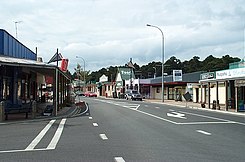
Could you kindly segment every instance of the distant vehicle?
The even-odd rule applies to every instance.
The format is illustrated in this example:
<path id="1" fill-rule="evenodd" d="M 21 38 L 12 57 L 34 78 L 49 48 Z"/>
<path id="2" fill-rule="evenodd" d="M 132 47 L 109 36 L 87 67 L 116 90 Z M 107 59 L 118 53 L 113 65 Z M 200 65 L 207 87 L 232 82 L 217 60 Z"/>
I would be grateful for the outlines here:
<path id="1" fill-rule="evenodd" d="M 97 94 L 93 92 L 87 91 L 89 92 L 86 92 L 84 93 L 85 97 L 97 97 Z"/>
<path id="2" fill-rule="evenodd" d="M 53 111 L 54 106 L 52 105 L 47 105 L 43 113 L 44 116 L 51 116 Z"/>
<path id="3" fill-rule="evenodd" d="M 84 92 L 80 91 L 77 91 L 76 94 L 78 96 L 85 96 Z"/>
<path id="4" fill-rule="evenodd" d="M 143 97 L 137 90 L 127 90 L 125 93 L 125 97 L 128 101 L 130 99 L 133 100 L 138 100 L 142 101 Z"/>

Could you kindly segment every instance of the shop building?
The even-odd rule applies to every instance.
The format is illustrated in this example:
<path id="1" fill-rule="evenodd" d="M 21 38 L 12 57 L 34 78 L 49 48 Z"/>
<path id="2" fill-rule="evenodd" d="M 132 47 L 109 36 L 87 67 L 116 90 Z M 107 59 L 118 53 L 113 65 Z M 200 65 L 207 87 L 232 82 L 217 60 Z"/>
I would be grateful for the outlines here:
<path id="1" fill-rule="evenodd" d="M 243 61 L 235 63 L 230 64 L 230 65 L 229 69 L 201 74 L 201 80 L 200 80 L 198 85 L 196 85 L 195 90 L 195 95 L 194 102 L 198 102 L 200 103 L 207 104 L 207 107 L 210 108 L 218 109 L 223 106 L 226 111 L 244 111 L 245 91 L 245 72 L 244 59 Z"/>
<path id="2" fill-rule="evenodd" d="M 39 90 L 42 86 L 45 81 L 44 77 L 49 76 L 53 78 L 53 93 L 54 115 L 56 115 L 59 110 L 65 102 L 69 100 L 69 90 L 70 78 L 61 70 L 57 66 L 44 63 L 40 61 L 37 61 L 37 54 L 32 51 L 16 39 L 6 31 L 0 28 L 0 101 L 4 101 L 11 108 L 20 107 L 24 104 L 33 101 L 39 101 Z"/>

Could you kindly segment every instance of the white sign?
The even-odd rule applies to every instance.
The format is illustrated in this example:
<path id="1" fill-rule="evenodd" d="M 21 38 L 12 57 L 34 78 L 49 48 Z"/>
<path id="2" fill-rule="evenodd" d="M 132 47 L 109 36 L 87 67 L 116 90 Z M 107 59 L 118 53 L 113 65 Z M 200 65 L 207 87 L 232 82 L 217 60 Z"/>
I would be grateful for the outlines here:
<path id="1" fill-rule="evenodd" d="M 218 71 L 216 73 L 216 79 L 223 79 L 234 78 L 241 77 L 245 77 L 245 68 L 238 68 L 236 69 L 232 69 L 228 70 Z"/>
<path id="2" fill-rule="evenodd" d="M 173 70 L 173 81 L 182 81 L 182 70 Z"/>
<path id="3" fill-rule="evenodd" d="M 183 114 L 176 112 L 170 112 L 172 113 L 167 113 L 167 116 L 173 117 L 177 118 L 186 119 L 185 114 Z"/>

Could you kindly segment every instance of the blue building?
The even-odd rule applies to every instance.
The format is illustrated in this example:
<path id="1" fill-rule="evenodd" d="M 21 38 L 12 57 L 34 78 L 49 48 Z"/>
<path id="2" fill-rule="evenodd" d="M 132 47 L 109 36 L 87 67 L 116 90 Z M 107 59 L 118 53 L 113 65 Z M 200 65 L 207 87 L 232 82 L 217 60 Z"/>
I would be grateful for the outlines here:
<path id="1" fill-rule="evenodd" d="M 43 62 L 37 61 L 37 55 L 32 51 L 16 39 L 6 31 L 0 28 L 0 102 L 3 101 L 9 105 L 20 106 L 23 104 L 33 101 L 40 101 L 40 97 L 38 94 L 38 90 L 42 85 L 45 81 L 44 77 L 48 76 L 53 78 L 53 103 L 55 110 L 54 115 L 56 115 L 59 109 L 59 105 L 64 105 L 65 101 L 69 100 L 68 91 L 67 85 L 71 82 L 70 78 L 55 65 L 48 64 Z"/>

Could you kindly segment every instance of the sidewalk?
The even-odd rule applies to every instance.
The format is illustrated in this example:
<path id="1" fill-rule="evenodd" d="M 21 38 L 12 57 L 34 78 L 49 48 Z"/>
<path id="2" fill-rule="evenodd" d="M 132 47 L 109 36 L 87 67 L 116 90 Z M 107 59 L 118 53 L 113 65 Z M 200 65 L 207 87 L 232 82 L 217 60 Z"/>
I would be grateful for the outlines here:
<path id="1" fill-rule="evenodd" d="M 54 103 L 50 102 L 45 102 L 47 103 L 37 103 L 37 108 L 36 117 L 34 118 L 32 118 L 32 114 L 30 113 L 29 112 L 27 120 L 24 113 L 20 114 L 12 114 L 8 116 L 8 120 L 0 121 L 0 124 L 7 123 L 12 123 L 21 122 L 30 121 L 41 120 L 45 120 L 53 118 L 59 118 L 66 117 L 72 114 L 76 111 L 77 107 L 73 103 L 71 107 L 64 107 L 57 111 L 57 116 L 44 116 L 43 113 L 47 105 L 51 105 Z"/>
<path id="2" fill-rule="evenodd" d="M 149 102 L 153 103 L 169 105 L 173 106 L 184 107 L 195 109 L 198 109 L 206 111 L 210 111 L 223 113 L 237 115 L 245 116 L 245 111 L 241 112 L 235 112 L 235 109 L 228 109 L 228 111 L 226 111 L 224 105 L 222 105 L 220 106 L 220 110 L 216 109 L 212 109 L 212 105 L 211 103 L 210 108 L 208 108 L 208 104 L 205 104 L 205 108 L 202 108 L 200 103 L 187 102 L 183 101 L 168 100 L 164 100 L 164 102 L 160 101 L 162 100 L 152 99 L 144 99 L 145 102 Z"/>

